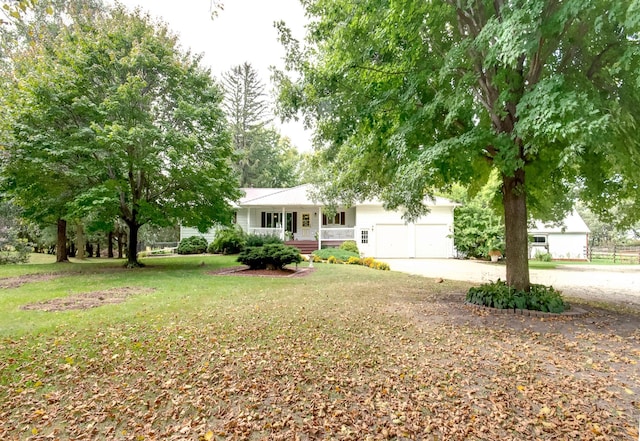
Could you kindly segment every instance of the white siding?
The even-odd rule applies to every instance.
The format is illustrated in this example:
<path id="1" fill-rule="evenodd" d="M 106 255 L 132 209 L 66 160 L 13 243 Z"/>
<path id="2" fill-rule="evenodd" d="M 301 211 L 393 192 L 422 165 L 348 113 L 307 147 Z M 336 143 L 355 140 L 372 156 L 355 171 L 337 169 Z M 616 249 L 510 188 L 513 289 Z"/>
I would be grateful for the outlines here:
<path id="1" fill-rule="evenodd" d="M 549 252 L 554 259 L 586 259 L 587 235 L 583 233 L 550 233 L 548 236 Z"/>
<path id="2" fill-rule="evenodd" d="M 200 236 L 204 237 L 207 241 L 207 243 L 211 243 L 215 237 L 216 228 L 209 229 L 206 233 L 202 233 L 197 230 L 197 228 L 180 226 L 180 240 L 193 236 Z"/>
<path id="3" fill-rule="evenodd" d="M 429 214 L 420 218 L 414 223 L 406 224 L 402 218 L 402 214 L 397 211 L 386 211 L 380 206 L 358 206 L 356 212 L 356 237 L 360 238 L 362 229 L 369 230 L 369 244 L 358 243 L 359 248 L 364 255 L 381 258 L 444 258 L 453 257 L 453 239 L 448 237 L 453 227 L 453 206 L 432 207 Z"/>

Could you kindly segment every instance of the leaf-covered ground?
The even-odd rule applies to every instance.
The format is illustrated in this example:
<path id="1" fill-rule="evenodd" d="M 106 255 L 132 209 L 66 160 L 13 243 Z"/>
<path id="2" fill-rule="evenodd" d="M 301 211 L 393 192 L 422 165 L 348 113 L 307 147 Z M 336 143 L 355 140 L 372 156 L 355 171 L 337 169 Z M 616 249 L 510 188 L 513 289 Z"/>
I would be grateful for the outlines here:
<path id="1" fill-rule="evenodd" d="M 521 440 L 526 439 L 637 440 L 640 409 L 640 319 L 634 314 L 625 315 L 589 307 L 587 316 L 551 319 L 498 315 L 465 307 L 461 297 L 467 285 L 377 271 L 361 267 L 319 265 L 314 273 L 302 278 L 274 279 L 260 278 L 258 285 L 238 276 L 212 276 L 203 271 L 186 276 L 190 268 L 167 269 L 162 275 L 179 279 L 184 291 L 159 290 L 145 297 L 132 319 L 107 321 L 99 326 L 61 324 L 52 331 L 4 337 L 0 342 L 0 439 L 100 439 L 143 440 L 166 439 L 205 440 L 223 439 L 450 440 Z M 163 310 L 163 303 L 178 299 L 184 310 Z M 127 286 L 135 286 L 135 276 L 131 276 Z"/>

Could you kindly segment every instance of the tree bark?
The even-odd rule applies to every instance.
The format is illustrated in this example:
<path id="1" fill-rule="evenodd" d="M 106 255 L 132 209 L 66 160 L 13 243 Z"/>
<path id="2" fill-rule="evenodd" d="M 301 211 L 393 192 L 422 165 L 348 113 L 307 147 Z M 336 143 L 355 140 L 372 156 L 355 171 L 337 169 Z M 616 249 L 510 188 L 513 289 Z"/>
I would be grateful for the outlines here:
<path id="1" fill-rule="evenodd" d="M 119 231 L 118 234 L 118 258 L 121 259 L 123 258 L 123 251 L 124 233 L 121 231 Z"/>
<path id="2" fill-rule="evenodd" d="M 67 247 L 66 226 L 67 222 L 63 219 L 57 219 L 57 233 L 56 256 L 56 263 L 69 262 L 67 252 Z"/>
<path id="3" fill-rule="evenodd" d="M 96 251 L 95 256 L 96 258 L 100 258 L 101 256 L 100 242 L 97 242 L 96 245 Z"/>
<path id="4" fill-rule="evenodd" d="M 530 287 L 530 281 L 528 263 L 528 244 L 527 215 L 525 181 L 525 169 L 517 169 L 513 176 L 502 175 L 503 185 L 502 189 L 505 218 L 505 236 L 506 272 L 507 284 L 517 289 L 528 292 Z"/>
<path id="5" fill-rule="evenodd" d="M 113 242 L 113 231 L 109 231 L 108 236 L 108 258 L 112 258 L 114 257 Z"/>
<path id="6" fill-rule="evenodd" d="M 144 266 L 137 259 L 137 255 L 138 233 L 140 226 L 135 222 L 126 222 L 129 228 L 128 253 L 126 266 L 129 268 L 133 268 L 140 267 Z"/>

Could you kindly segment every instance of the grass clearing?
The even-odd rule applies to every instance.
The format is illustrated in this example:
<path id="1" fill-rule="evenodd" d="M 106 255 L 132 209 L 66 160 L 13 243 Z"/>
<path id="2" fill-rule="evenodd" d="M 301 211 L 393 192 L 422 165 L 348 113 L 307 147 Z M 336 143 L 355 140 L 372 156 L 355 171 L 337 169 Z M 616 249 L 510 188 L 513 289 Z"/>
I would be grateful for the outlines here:
<path id="1" fill-rule="evenodd" d="M 592 308 L 586 317 L 547 319 L 490 314 L 461 305 L 468 283 L 432 280 L 357 266 L 317 264 L 312 275 L 296 278 L 259 278 L 209 274 L 213 270 L 235 264 L 233 256 L 198 256 L 174 258 L 148 258 L 144 269 L 123 270 L 120 262 L 62 265 L 40 264 L 18 266 L 29 273 L 57 273 L 59 278 L 0 290 L 0 439 L 318 439 L 457 439 L 480 440 L 554 439 L 637 439 L 638 388 L 640 351 L 637 315 L 624 315 Z M 155 288 L 153 292 L 129 298 L 126 302 L 82 311 L 45 312 L 20 310 L 23 304 L 71 294 L 119 287 Z M 15 268 L 0 268 L 0 277 L 16 277 Z"/>

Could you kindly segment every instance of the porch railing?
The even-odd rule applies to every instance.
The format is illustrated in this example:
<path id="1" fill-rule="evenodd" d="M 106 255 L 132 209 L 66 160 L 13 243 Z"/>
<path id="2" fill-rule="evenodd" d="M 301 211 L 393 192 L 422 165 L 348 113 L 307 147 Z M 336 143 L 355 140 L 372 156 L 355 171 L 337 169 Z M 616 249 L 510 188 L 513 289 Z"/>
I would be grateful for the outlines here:
<path id="1" fill-rule="evenodd" d="M 321 233 L 321 240 L 355 240 L 355 228 L 322 228 Z"/>
<path id="2" fill-rule="evenodd" d="M 250 228 L 250 234 L 253 234 L 262 236 L 266 236 L 271 235 L 276 236 L 282 238 L 283 234 L 283 229 L 281 228 Z"/>

